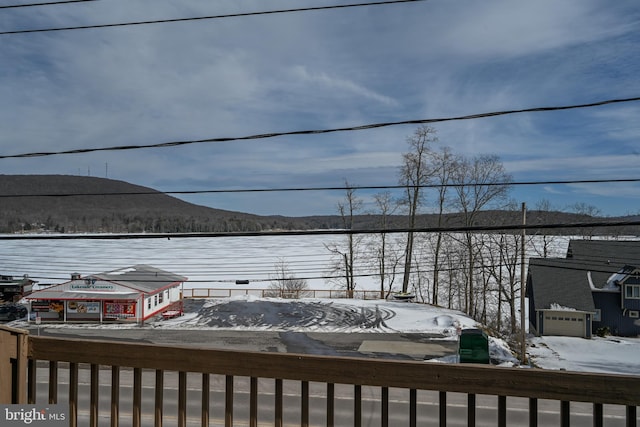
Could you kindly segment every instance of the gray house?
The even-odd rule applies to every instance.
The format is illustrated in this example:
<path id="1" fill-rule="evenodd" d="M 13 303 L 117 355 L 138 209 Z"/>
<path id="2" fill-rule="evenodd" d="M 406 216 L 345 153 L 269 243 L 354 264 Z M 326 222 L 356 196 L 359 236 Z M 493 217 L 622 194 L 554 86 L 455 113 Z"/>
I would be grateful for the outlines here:
<path id="1" fill-rule="evenodd" d="M 33 285 L 37 283 L 36 281 L 32 280 L 26 275 L 19 279 L 15 279 L 14 277 L 5 275 L 0 275 L 0 301 L 15 302 L 32 292 Z"/>
<path id="2" fill-rule="evenodd" d="M 640 241 L 571 240 L 566 258 L 530 258 L 526 294 L 529 299 L 530 329 L 538 335 L 556 335 L 590 337 L 601 328 L 606 328 L 613 334 L 623 336 L 640 336 Z"/>

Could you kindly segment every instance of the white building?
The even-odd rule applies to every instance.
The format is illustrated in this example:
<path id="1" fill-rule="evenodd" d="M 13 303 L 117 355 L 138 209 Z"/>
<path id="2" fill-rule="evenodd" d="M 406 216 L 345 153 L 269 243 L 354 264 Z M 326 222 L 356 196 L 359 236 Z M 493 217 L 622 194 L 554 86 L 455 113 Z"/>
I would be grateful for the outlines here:
<path id="1" fill-rule="evenodd" d="M 182 287 L 187 278 L 146 265 L 136 265 L 112 271 L 83 277 L 77 273 L 72 274 L 71 281 L 52 286 L 44 290 L 33 292 L 25 298 L 30 301 L 30 310 L 43 321 L 94 321 L 98 322 L 120 320 L 135 321 L 140 323 L 167 310 L 182 307 Z"/>

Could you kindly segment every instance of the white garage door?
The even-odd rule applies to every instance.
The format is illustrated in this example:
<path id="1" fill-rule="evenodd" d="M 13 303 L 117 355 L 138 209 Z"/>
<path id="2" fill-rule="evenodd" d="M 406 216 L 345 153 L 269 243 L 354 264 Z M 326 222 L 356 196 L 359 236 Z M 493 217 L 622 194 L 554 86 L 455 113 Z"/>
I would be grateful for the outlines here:
<path id="1" fill-rule="evenodd" d="M 585 314 L 583 313 L 567 311 L 546 311 L 544 314 L 544 326 L 543 335 L 555 335 L 568 336 L 585 337 Z"/>

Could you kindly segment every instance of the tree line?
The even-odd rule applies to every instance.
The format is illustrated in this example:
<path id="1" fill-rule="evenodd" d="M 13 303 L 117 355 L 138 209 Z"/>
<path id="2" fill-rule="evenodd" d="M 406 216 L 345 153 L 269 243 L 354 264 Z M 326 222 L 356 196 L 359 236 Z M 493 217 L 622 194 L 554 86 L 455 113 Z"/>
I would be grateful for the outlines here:
<path id="1" fill-rule="evenodd" d="M 374 195 L 376 227 L 383 231 L 372 238 L 348 233 L 343 242 L 326 247 L 334 255 L 332 268 L 338 284 L 350 294 L 356 289 L 359 265 L 375 272 L 382 299 L 395 295 L 414 296 L 419 301 L 462 311 L 480 322 L 506 334 L 515 334 L 519 327 L 517 314 L 522 286 L 520 274 L 523 237 L 520 233 L 482 233 L 470 231 L 454 233 L 447 232 L 417 233 L 413 231 L 423 210 L 428 209 L 437 228 L 451 226 L 451 220 L 464 227 L 499 224 L 510 211 L 512 219 L 520 216 L 521 206 L 509 198 L 513 180 L 498 156 L 493 154 L 465 156 L 439 144 L 436 130 L 429 126 L 421 126 L 407 138 L 408 151 L 402 154 L 402 162 L 398 172 L 398 183 L 405 189 L 399 198 L 386 191 Z M 353 229 L 355 220 L 362 212 L 363 200 L 346 180 L 346 194 L 337 207 L 345 229 Z M 536 256 L 548 256 L 554 237 L 546 235 L 540 242 L 527 237 L 526 246 L 534 245 Z M 408 231 L 403 237 L 383 232 L 398 214 L 404 215 Z M 583 204 L 573 206 L 573 211 L 588 218 L 601 214 L 596 208 Z M 540 201 L 535 211 L 552 209 L 548 201 Z M 487 223 L 487 210 L 494 212 L 494 223 Z M 591 238 L 592 229 L 576 230 Z"/>

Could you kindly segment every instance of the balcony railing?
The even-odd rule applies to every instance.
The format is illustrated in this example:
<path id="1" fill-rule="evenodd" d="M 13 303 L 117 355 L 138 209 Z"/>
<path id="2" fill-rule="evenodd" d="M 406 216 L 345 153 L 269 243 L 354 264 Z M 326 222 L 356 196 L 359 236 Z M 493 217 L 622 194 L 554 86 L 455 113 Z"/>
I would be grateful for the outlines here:
<path id="1" fill-rule="evenodd" d="M 578 420 L 575 408 L 587 406 L 588 425 L 601 426 L 612 420 L 620 425 L 636 426 L 640 401 L 640 377 L 484 366 L 305 355 L 262 352 L 245 352 L 132 343 L 53 338 L 29 335 L 25 331 L 0 327 L 0 403 L 47 404 L 69 404 L 70 426 L 134 426 L 241 425 L 360 426 L 364 424 L 386 426 L 449 425 L 462 423 L 472 427 L 478 424 L 504 426 L 519 425 L 585 425 L 584 413 Z M 550 405 L 558 408 L 556 416 L 539 408 Z"/>

